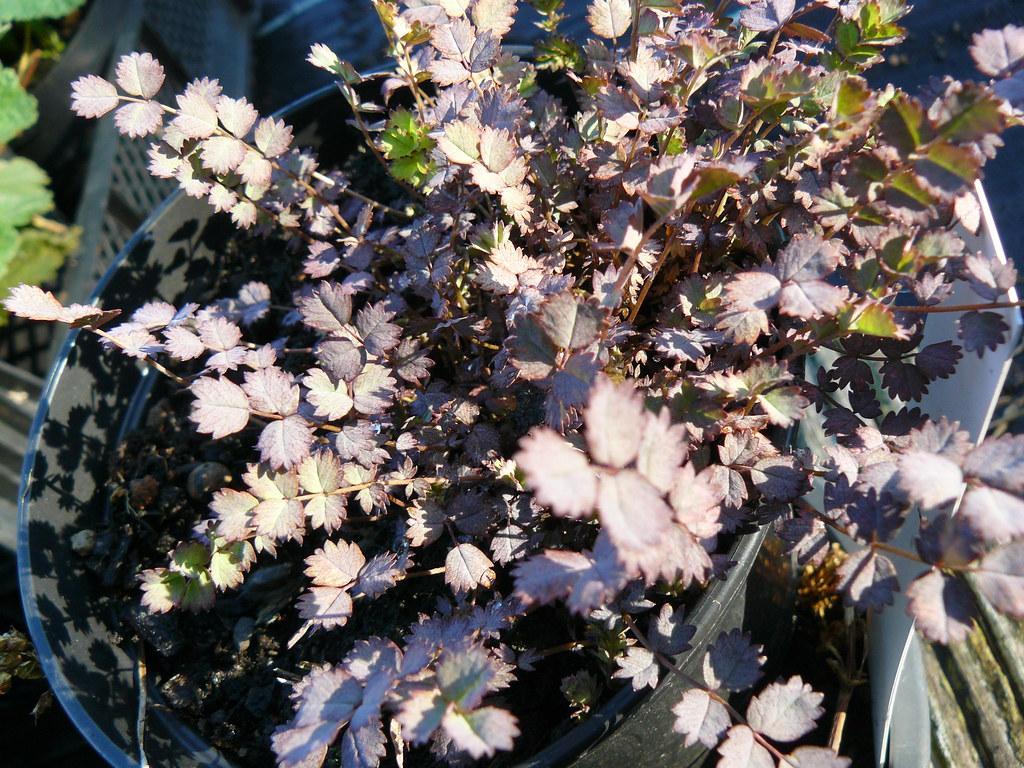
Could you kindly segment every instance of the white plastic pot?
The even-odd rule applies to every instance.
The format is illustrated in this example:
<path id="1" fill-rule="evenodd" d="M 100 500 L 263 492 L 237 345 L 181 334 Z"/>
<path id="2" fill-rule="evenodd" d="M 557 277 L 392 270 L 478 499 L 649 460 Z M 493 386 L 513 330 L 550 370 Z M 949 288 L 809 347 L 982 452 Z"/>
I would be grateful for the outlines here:
<path id="1" fill-rule="evenodd" d="M 907 600 L 903 593 L 896 593 L 893 605 L 871 619 L 869 634 L 869 664 L 876 765 L 880 768 L 928 768 L 931 763 L 930 713 L 920 647 L 913 620 L 906 612 Z M 980 442 L 986 432 L 1021 335 L 1022 321 L 1020 309 L 998 309 L 1010 329 L 1006 342 L 995 350 L 987 350 L 980 359 L 976 353 L 965 353 L 952 377 L 934 381 L 919 406 L 934 419 L 943 416 L 959 422 L 975 442 Z M 980 181 L 975 187 L 982 213 L 979 234 L 959 231 L 968 248 L 995 257 L 1004 263 L 1007 259 Z M 956 340 L 958 313 L 936 313 L 928 316 L 922 346 L 945 340 Z M 820 419 L 808 418 L 801 424 L 801 441 L 814 447 L 830 439 L 823 435 Z M 911 550 L 919 529 L 918 516 L 910 515 L 892 543 Z M 983 302 L 964 282 L 958 282 L 951 296 L 944 303 L 950 306 Z M 909 583 L 922 569 L 920 564 L 893 557 L 901 586 Z M 808 380 L 815 381 L 815 368 L 830 364 L 836 355 L 825 352 L 808 361 Z M 822 489 L 819 485 L 807 500 L 822 510 Z M 1017 292 L 1011 289 L 1005 299 L 1017 301 Z"/>

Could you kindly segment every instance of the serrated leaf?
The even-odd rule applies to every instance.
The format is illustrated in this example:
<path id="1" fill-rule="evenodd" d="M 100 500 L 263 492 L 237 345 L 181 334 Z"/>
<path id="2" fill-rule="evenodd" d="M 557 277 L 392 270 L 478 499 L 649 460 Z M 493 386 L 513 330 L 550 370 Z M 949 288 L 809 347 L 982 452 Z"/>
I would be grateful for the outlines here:
<path id="1" fill-rule="evenodd" d="M 353 394 L 353 403 L 356 410 L 366 415 L 372 415 L 383 413 L 390 405 L 394 397 L 395 392 L 396 380 L 390 376 L 388 369 L 376 364 L 367 364 L 355 379 L 352 386 Z"/>
<path id="2" fill-rule="evenodd" d="M 964 473 L 983 481 L 987 484 L 1018 496 L 1024 494 L 1024 435 L 1005 435 L 998 438 L 988 439 L 968 453 L 963 462 Z"/>
<path id="3" fill-rule="evenodd" d="M 249 399 L 250 407 L 256 411 L 286 416 L 296 413 L 299 403 L 299 388 L 294 383 L 291 376 L 275 366 L 269 366 L 245 373 L 245 381 L 242 387 Z"/>
<path id="4" fill-rule="evenodd" d="M 837 572 L 839 579 L 837 586 L 844 594 L 844 602 L 863 611 L 873 610 L 878 612 L 893 602 L 893 592 L 900 590 L 895 568 L 889 559 L 877 553 L 868 545 L 848 555 Z"/>
<path id="5" fill-rule="evenodd" d="M 975 582 L 981 592 L 992 604 L 1000 612 L 1015 619 L 1024 619 L 1024 541 L 1018 541 L 997 548 L 986 555 L 980 562 L 975 577 Z"/>
<path id="6" fill-rule="evenodd" d="M 977 67 L 982 73 L 998 78 L 1017 66 L 1024 58 L 1024 28 L 1010 24 L 1001 29 L 988 29 L 974 34 L 969 51 Z"/>
<path id="7" fill-rule="evenodd" d="M 741 12 L 739 18 L 740 22 L 744 27 L 759 32 L 768 32 L 781 28 L 792 16 L 795 9 L 795 0 L 753 0 L 749 7 Z"/>
<path id="8" fill-rule="evenodd" d="M 248 398 L 243 390 L 237 385 L 225 378 L 215 378 L 204 376 L 197 380 L 189 387 L 196 399 L 189 419 L 195 424 L 198 431 L 211 434 L 215 440 L 240 431 L 248 424 L 250 411 Z"/>
<path id="9" fill-rule="evenodd" d="M 117 83 L 121 89 L 130 95 L 147 99 L 152 99 L 160 89 L 164 81 L 164 67 L 149 53 L 132 52 L 121 57 L 118 62 L 115 71 Z"/>
<path id="10" fill-rule="evenodd" d="M 557 361 L 557 349 L 542 329 L 538 321 L 532 317 L 524 317 L 517 322 L 515 335 L 511 340 L 513 354 L 511 361 L 526 380 L 542 379 L 550 374 Z"/>
<path id="11" fill-rule="evenodd" d="M 255 130 L 254 139 L 258 148 L 266 157 L 271 158 L 283 155 L 289 148 L 293 139 L 292 128 L 282 121 L 271 118 L 263 118 L 258 123 Z"/>
<path id="12" fill-rule="evenodd" d="M 322 547 L 304 560 L 307 566 L 305 573 L 313 582 L 315 586 L 348 587 L 356 581 L 360 570 L 367 561 L 357 543 L 340 540 L 336 542 L 327 540 Z"/>
<path id="13" fill-rule="evenodd" d="M 638 691 L 648 686 L 656 689 L 659 678 L 660 670 L 659 665 L 652 652 L 643 647 L 633 646 L 626 650 L 625 654 L 615 659 L 618 668 L 612 676 L 616 679 L 629 680 L 634 691 Z"/>
<path id="14" fill-rule="evenodd" d="M 597 496 L 597 477 L 585 454 L 574 448 L 553 430 L 546 428 L 536 428 L 520 442 L 520 450 L 515 457 L 516 462 L 526 475 L 526 483 L 534 492 L 538 501 L 542 504 L 551 506 L 557 514 L 568 517 L 580 517 L 588 515 L 593 511 Z"/>
<path id="15" fill-rule="evenodd" d="M 616 384 L 606 377 L 601 377 L 595 382 L 584 415 L 588 447 L 595 460 L 605 465 L 620 468 L 624 467 L 636 458 L 643 435 L 645 409 L 641 395 L 627 382 Z"/>
<path id="16" fill-rule="evenodd" d="M 252 512 L 259 503 L 258 499 L 251 494 L 233 489 L 225 488 L 216 491 L 210 504 L 210 510 L 215 514 L 217 521 L 217 529 L 219 536 L 230 541 L 242 540 L 248 537 L 252 530 Z"/>
<path id="17" fill-rule="evenodd" d="M 630 0 L 592 0 L 588 7 L 587 19 L 591 29 L 596 35 L 609 39 L 615 39 L 623 35 L 630 28 L 632 21 L 632 12 Z"/>
<path id="18" fill-rule="evenodd" d="M 479 586 L 486 588 L 491 586 L 495 577 L 492 561 L 481 551 L 471 544 L 460 544 L 448 552 L 445 563 L 445 582 L 450 585 L 455 592 L 467 592 Z"/>
<path id="19" fill-rule="evenodd" d="M 15 157 L 8 160 L 0 160 L 0 226 L 20 227 L 29 223 L 33 217 L 50 211 L 53 207 L 53 198 L 48 188 L 49 178 L 39 166 L 25 158 Z"/>
<path id="20" fill-rule="evenodd" d="M 362 697 L 362 686 L 350 675 L 339 667 L 318 667 L 308 674 L 301 683 L 295 715 L 290 722 L 275 729 L 272 738 L 272 745 L 280 768 L 307 768 L 320 765 L 326 755 L 327 749 L 334 741 L 341 729 L 345 726 Z"/>
<path id="21" fill-rule="evenodd" d="M 900 457 L 897 484 L 909 500 L 920 505 L 923 509 L 932 509 L 958 498 L 963 488 L 963 476 L 959 466 L 948 458 L 924 451 L 911 451 Z"/>
<path id="22" fill-rule="evenodd" d="M 261 454 L 261 460 L 276 468 L 287 469 L 298 465 L 308 456 L 313 439 L 312 426 L 300 415 L 290 415 L 282 419 L 272 421 L 262 431 L 257 443 Z"/>
<path id="23" fill-rule="evenodd" d="M 314 586 L 300 596 L 296 604 L 300 617 L 324 629 L 330 629 L 344 626 L 353 613 L 353 604 L 351 596 L 346 588 L 334 587 L 320 587 Z"/>
<path id="24" fill-rule="evenodd" d="M 976 352 L 980 359 L 987 349 L 997 350 L 1005 341 L 1010 328 L 1000 313 L 989 311 L 970 311 L 963 314 L 959 320 L 958 334 L 967 352 Z"/>
<path id="25" fill-rule="evenodd" d="M 750 472 L 751 481 L 766 499 L 776 501 L 792 501 L 804 494 L 809 488 L 806 472 L 799 466 L 799 462 L 793 456 L 780 456 L 762 459 L 756 463 Z"/>
<path id="26" fill-rule="evenodd" d="M 651 621 L 648 637 L 649 641 L 655 649 L 669 656 L 674 656 L 689 648 L 689 642 L 695 633 L 696 628 L 684 622 L 685 612 L 682 607 L 674 609 L 666 603 L 660 610 L 658 615 Z"/>
<path id="27" fill-rule="evenodd" d="M 710 696 L 708 692 L 698 688 L 693 688 L 685 692 L 679 703 L 674 706 L 672 711 L 676 716 L 673 727 L 674 731 L 685 736 L 684 745 L 689 747 L 699 742 L 708 749 L 715 748 L 731 725 L 731 718 L 728 712 L 720 702 Z"/>
<path id="28" fill-rule="evenodd" d="M 0 145 L 6 145 L 16 136 L 34 124 L 38 116 L 37 100 L 22 87 L 15 71 L 5 67 L 0 67 Z M 0 20 L 5 12 L 0 9 Z"/>
<path id="29" fill-rule="evenodd" d="M 586 302 L 580 301 L 568 293 L 560 293 L 546 302 L 538 315 L 538 322 L 547 336 L 557 347 L 575 350 L 587 347 L 596 339 L 601 327 L 604 315 L 602 310 Z"/>
<path id="30" fill-rule="evenodd" d="M 465 713 L 453 710 L 446 713 L 442 722 L 442 726 L 457 748 L 466 752 L 474 759 L 493 756 L 497 750 L 511 750 L 515 739 L 519 734 L 516 718 L 508 711 L 495 707 L 484 707 Z"/>
<path id="31" fill-rule="evenodd" d="M 914 618 L 916 627 L 929 641 L 944 644 L 959 642 L 966 638 L 973 627 L 975 613 L 974 598 L 969 588 L 960 578 L 948 576 L 934 569 L 914 580 L 906 590 L 908 614 Z"/>
<path id="32" fill-rule="evenodd" d="M 753 731 L 747 725 L 736 725 L 729 730 L 727 737 L 717 748 L 721 758 L 715 768 L 775 768 L 775 762 L 770 752 L 756 741 Z"/>
<path id="33" fill-rule="evenodd" d="M 356 325 L 365 347 L 371 355 L 382 356 L 398 345 L 402 329 L 396 324 L 389 322 L 394 316 L 393 312 L 387 310 L 380 304 L 365 307 L 357 314 Z"/>
<path id="34" fill-rule="evenodd" d="M 626 553 L 645 553 L 662 542 L 672 525 L 672 510 L 665 502 L 660 492 L 636 471 L 627 469 L 613 474 L 602 474 L 599 480 L 597 505 L 602 526 L 608 533 L 616 548 Z"/>
<path id="35" fill-rule="evenodd" d="M 813 730 L 819 717 L 823 714 L 824 710 L 821 706 L 824 695 L 816 692 L 798 676 L 794 676 L 784 683 L 772 683 L 752 699 L 747 710 L 747 718 L 750 725 L 754 730 L 776 741 L 791 742 Z"/>
<path id="36" fill-rule="evenodd" d="M 723 689 L 731 691 L 743 691 L 754 685 L 761 676 L 761 667 L 766 659 L 761 653 L 763 646 L 751 642 L 749 635 L 738 629 L 734 629 L 727 633 L 721 633 L 715 641 L 709 645 L 703 663 L 703 674 L 708 686 L 714 689 Z"/>
<path id="37" fill-rule="evenodd" d="M 880 304 L 870 304 L 857 310 L 855 315 L 850 324 L 850 330 L 866 335 L 887 338 L 901 338 L 902 334 L 891 311 L 886 307 Z"/>
<path id="38" fill-rule="evenodd" d="M 245 575 L 255 558 L 255 553 L 251 544 L 247 541 L 235 541 L 218 545 L 210 555 L 209 571 L 212 582 L 217 589 L 224 590 L 236 588 L 242 584 Z"/>
<path id="39" fill-rule="evenodd" d="M 307 389 L 306 398 L 313 407 L 315 415 L 333 421 L 340 419 L 349 413 L 354 405 L 348 390 L 348 386 L 344 380 L 333 381 L 327 373 L 318 368 L 311 368 L 301 382 Z"/>
<path id="40" fill-rule="evenodd" d="M 172 124 L 186 139 L 204 139 L 214 134 L 218 127 L 216 103 L 220 95 L 219 83 L 203 79 L 191 82 L 183 93 L 176 97 L 179 114 L 173 119 Z"/>

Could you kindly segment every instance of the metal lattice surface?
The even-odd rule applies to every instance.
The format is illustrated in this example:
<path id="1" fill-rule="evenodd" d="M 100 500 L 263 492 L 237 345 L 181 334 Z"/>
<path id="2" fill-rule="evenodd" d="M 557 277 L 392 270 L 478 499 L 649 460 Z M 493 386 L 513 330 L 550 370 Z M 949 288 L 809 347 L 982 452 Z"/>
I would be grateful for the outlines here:
<path id="1" fill-rule="evenodd" d="M 112 186 L 111 193 L 116 195 L 140 220 L 174 190 L 175 186 L 171 181 L 155 178 L 148 171 L 148 157 L 145 143 L 119 138 L 112 170 Z M 108 215 L 115 215 L 114 211 L 108 210 Z"/>
<path id="2" fill-rule="evenodd" d="M 251 28 L 247 3 L 236 0 L 137 0 L 131 19 L 127 19 L 116 51 L 120 54 L 133 50 L 149 51 L 162 61 L 167 77 L 158 99 L 174 104 L 174 97 L 188 81 L 203 74 L 218 78 L 227 93 L 238 95 L 248 94 Z M 148 171 L 148 143 L 120 137 L 109 121 L 99 126 L 77 220 L 83 229 L 83 246 L 78 261 L 65 280 L 65 291 L 69 300 L 83 300 L 137 227 L 155 207 L 175 189 L 173 182 L 153 178 Z M 109 63 L 110 75 L 116 58 Z"/>

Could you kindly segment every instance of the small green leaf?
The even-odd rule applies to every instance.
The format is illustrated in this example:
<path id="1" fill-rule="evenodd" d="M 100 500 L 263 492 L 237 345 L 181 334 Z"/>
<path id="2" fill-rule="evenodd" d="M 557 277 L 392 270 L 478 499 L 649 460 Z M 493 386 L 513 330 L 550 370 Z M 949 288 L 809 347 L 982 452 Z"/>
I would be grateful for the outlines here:
<path id="1" fill-rule="evenodd" d="M 862 115 L 866 104 L 872 96 L 872 92 L 866 81 L 860 77 L 848 77 L 841 82 L 837 90 L 834 110 L 837 117 L 843 120 L 856 119 Z"/>
<path id="2" fill-rule="evenodd" d="M 202 570 L 192 578 L 187 579 L 184 592 L 181 598 L 181 606 L 186 609 L 196 611 L 211 608 L 215 599 L 215 588 L 208 572 Z"/>
<path id="3" fill-rule="evenodd" d="M 583 71 L 586 63 L 582 52 L 578 46 L 567 38 L 560 36 L 552 36 L 536 42 L 534 50 L 536 64 L 539 69 L 544 69 L 555 71 L 566 69 L 576 71 Z"/>
<path id="4" fill-rule="evenodd" d="M 902 334 L 890 310 L 882 304 L 869 304 L 857 313 L 853 318 L 850 324 L 850 330 L 868 335 L 889 338 L 900 338 Z"/>
<path id="5" fill-rule="evenodd" d="M 891 101 L 879 120 L 879 127 L 883 138 L 896 148 L 902 157 L 906 157 L 933 138 L 933 131 L 921 103 L 910 97 L 902 95 Z"/>
<path id="6" fill-rule="evenodd" d="M 221 546 L 216 547 L 211 554 L 209 570 L 212 581 L 217 588 L 223 590 L 235 587 L 241 583 L 244 572 L 251 561 L 252 549 L 251 545 L 245 541 L 226 542 Z"/>
<path id="7" fill-rule="evenodd" d="M 0 67 L 0 145 L 4 145 L 20 133 L 30 127 L 36 122 L 38 115 L 37 100 L 21 86 L 17 75 L 12 69 Z"/>
<path id="8" fill-rule="evenodd" d="M 739 179 L 739 175 L 734 171 L 726 167 L 710 165 L 700 169 L 696 173 L 698 178 L 696 184 L 691 193 L 691 199 L 699 199 L 718 192 L 732 185 Z"/>
<path id="9" fill-rule="evenodd" d="M 174 550 L 171 560 L 171 568 L 192 578 L 197 578 L 206 572 L 206 568 L 210 561 L 210 554 L 207 548 L 198 542 L 182 543 Z"/>
<path id="10" fill-rule="evenodd" d="M 0 160 L 0 224 L 17 227 L 28 224 L 34 216 L 45 213 L 53 208 L 52 195 L 48 188 L 49 180 L 46 174 L 38 165 L 24 158 L 16 157 L 10 160 Z"/>
<path id="11" fill-rule="evenodd" d="M 54 279 L 68 255 L 78 248 L 80 237 L 80 230 L 74 227 L 63 231 L 50 231 L 29 227 L 18 230 L 8 225 L 0 225 L 0 296 L 6 296 L 13 287 L 22 284 L 41 285 Z M 5 324 L 8 316 L 7 311 L 0 311 L 0 326 Z M 7 248 L 14 248 L 9 253 Z"/>

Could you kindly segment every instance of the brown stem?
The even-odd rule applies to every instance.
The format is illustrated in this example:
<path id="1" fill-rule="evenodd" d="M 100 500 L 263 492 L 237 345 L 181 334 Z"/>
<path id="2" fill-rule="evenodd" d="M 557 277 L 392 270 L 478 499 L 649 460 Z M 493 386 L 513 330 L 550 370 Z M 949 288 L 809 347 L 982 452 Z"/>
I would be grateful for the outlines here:
<path id="1" fill-rule="evenodd" d="M 411 571 L 404 574 L 404 579 L 416 578 L 433 576 L 443 574 L 446 570 L 446 566 L 440 566 L 430 569 L 418 571 Z"/>
<path id="2" fill-rule="evenodd" d="M 439 482 L 443 478 L 433 477 L 415 477 L 413 478 L 407 478 L 388 480 L 375 480 L 338 488 L 332 491 L 321 494 L 304 494 L 293 497 L 296 500 L 303 501 L 312 499 L 322 495 L 341 495 L 361 491 L 376 485 L 384 487 L 392 487 L 408 485 L 418 481 Z"/>
<path id="3" fill-rule="evenodd" d="M 624 287 L 630 275 L 638 260 L 640 252 L 646 243 L 660 228 L 674 212 L 674 209 L 659 217 L 653 224 L 644 231 L 638 243 L 634 246 L 613 287 L 613 294 L 621 296 Z"/>
<path id="4" fill-rule="evenodd" d="M 641 0 L 632 0 L 632 15 L 630 45 L 630 60 L 635 62 L 638 54 L 639 38 L 639 29 Z"/>
<path id="5" fill-rule="evenodd" d="M 185 379 L 170 370 L 157 361 L 147 356 L 141 359 L 150 367 L 184 387 L 188 386 L 189 382 Z M 99 328 L 88 328 L 94 333 L 112 344 L 120 350 L 125 351 L 125 347 L 114 337 L 105 331 Z"/>
<path id="6" fill-rule="evenodd" d="M 852 697 L 853 689 L 850 685 L 844 684 L 838 696 L 836 706 L 836 710 L 833 721 L 828 744 L 833 751 L 838 752 L 841 746 L 843 733 L 849 706 Z"/>
<path id="7" fill-rule="evenodd" d="M 655 281 L 657 275 L 664 264 L 671 250 L 671 232 L 666 234 L 666 242 L 658 259 L 650 275 L 644 284 L 638 297 L 636 302 L 632 308 L 628 317 L 628 322 L 633 325 L 638 315 L 642 305 Z"/>
<path id="8" fill-rule="evenodd" d="M 922 306 L 894 306 L 890 308 L 900 313 L 917 313 L 921 314 L 936 313 L 950 313 L 1009 308 L 1019 308 L 1024 306 L 1024 299 L 1015 301 L 1005 301 L 975 304 Z"/>

